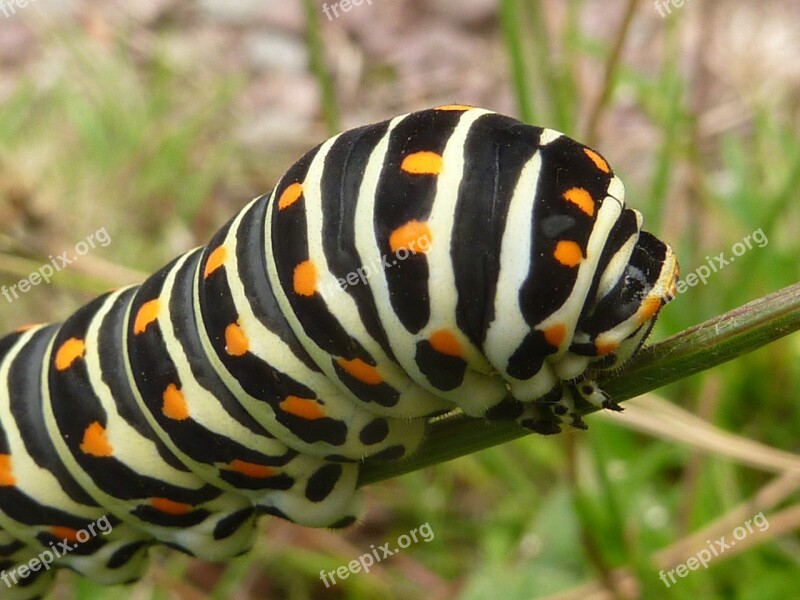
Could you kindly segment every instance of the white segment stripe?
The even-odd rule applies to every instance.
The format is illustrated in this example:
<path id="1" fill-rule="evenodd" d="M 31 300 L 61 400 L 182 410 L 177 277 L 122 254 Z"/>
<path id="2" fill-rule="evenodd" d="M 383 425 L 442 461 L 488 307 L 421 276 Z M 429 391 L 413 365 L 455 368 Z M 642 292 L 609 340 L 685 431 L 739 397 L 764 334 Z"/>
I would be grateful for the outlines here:
<path id="1" fill-rule="evenodd" d="M 428 225 L 432 237 L 427 257 L 430 273 L 429 282 L 435 282 L 435 286 L 429 286 L 431 315 L 428 325 L 416 335 L 409 333 L 393 309 L 385 272 L 374 278 L 370 287 L 381 322 L 388 335 L 389 342 L 397 360 L 403 368 L 419 386 L 431 394 L 462 405 L 471 414 L 481 412 L 501 399 L 506 394 L 502 381 L 494 382 L 475 373 L 465 378 L 464 387 L 470 387 L 474 406 L 463 405 L 466 396 L 462 387 L 445 392 L 434 387 L 422 373 L 415 360 L 417 342 L 427 338 L 435 329 L 446 328 L 453 332 L 459 331 L 454 318 L 457 296 L 450 252 L 454 213 L 464 166 L 464 146 L 467 135 L 475 120 L 489 112 L 479 109 L 472 109 L 465 112 L 445 148 L 441 173 L 437 182 L 437 191 Z M 388 145 L 388 134 L 376 149 L 368 164 L 359 196 L 359 209 L 356 214 L 356 247 L 364 261 L 378 260 L 380 253 L 376 237 L 374 219 L 378 183 Z M 393 120 L 390 131 L 399 123 L 404 116 Z M 486 367 L 485 361 L 475 358 L 481 367 Z M 468 342 L 466 336 L 460 336 L 465 347 Z M 476 350 L 468 359 L 480 354 Z"/>
<path id="2" fill-rule="evenodd" d="M 275 213 L 278 209 L 274 192 L 284 186 L 281 180 L 271 195 L 266 212 L 264 234 L 265 238 L 266 258 L 265 265 L 270 286 L 280 309 L 291 329 L 303 347 L 313 360 L 329 378 L 333 375 L 329 355 L 318 346 L 304 330 L 303 326 L 297 317 L 279 277 L 275 248 L 282 241 L 273 237 L 272 232 Z M 314 193 L 309 188 L 319 186 L 319 176 L 313 176 L 314 169 L 321 171 L 328 153 L 339 136 L 334 136 L 322 144 L 318 149 L 310 165 L 304 181 L 302 181 L 304 202 L 308 202 L 309 195 Z M 284 370 L 280 362 L 276 363 L 271 351 L 268 362 L 275 365 L 278 370 Z M 303 364 L 302 369 L 285 371 L 293 374 L 307 372 L 307 367 Z M 238 218 L 236 223 L 232 224 L 231 231 L 238 227 Z M 310 219 L 309 211 L 305 210 L 306 219 Z M 317 287 L 319 287 L 319 270 L 317 270 L 318 276 Z M 246 326 L 254 326 L 255 321 Z M 228 283 L 234 283 L 230 277 Z M 292 355 L 289 360 L 296 359 Z M 334 375 L 333 380 L 339 380 Z M 309 247 L 309 254 L 313 251 Z M 267 360 L 267 355 L 262 359 Z M 275 351 L 275 355 L 281 354 Z M 315 387 L 315 391 L 320 391 Z"/>
<path id="3" fill-rule="evenodd" d="M 289 441 L 298 442 L 297 438 L 275 419 L 274 412 L 269 409 L 269 405 L 248 394 L 236 378 L 231 375 L 216 353 L 205 327 L 201 324 L 198 328 L 198 333 L 205 356 L 225 385 L 238 400 L 245 410 L 264 428 L 289 447 Z M 238 281 L 238 277 L 235 247 L 235 234 L 243 216 L 256 199 L 236 215 L 229 229 L 228 235 L 222 245 L 226 248 L 226 257 L 225 261 L 226 271 L 231 270 L 235 275 L 228 278 L 228 285 Z M 262 331 L 253 330 L 250 351 L 254 353 L 255 342 L 260 341 L 267 343 L 273 342 L 283 344 L 279 338 L 259 324 Z M 240 315 L 242 328 L 250 332 L 248 322 L 257 322 L 251 312 L 243 311 Z M 202 315 L 198 291 L 195 285 L 192 301 L 195 314 Z M 231 290 L 232 298 L 235 302 L 240 293 L 243 298 L 245 291 L 241 288 L 235 291 Z M 275 352 L 282 357 L 294 357 L 287 348 L 285 352 Z M 313 452 L 313 446 L 298 448 L 295 443 L 292 448 Z M 273 190 L 270 201 L 274 201 L 275 192 Z M 199 272 L 195 274 L 196 279 L 201 276 Z M 265 332 L 263 338 L 259 333 Z M 238 305 L 236 310 L 242 310 Z M 275 349 L 285 349 L 279 346 Z"/>
<path id="4" fill-rule="evenodd" d="M 546 146 L 560 138 L 564 136 L 561 132 L 551 129 L 545 128 L 541 131 L 539 142 L 539 146 L 542 147 Z"/>
<path id="5" fill-rule="evenodd" d="M 384 351 L 380 344 L 371 335 L 364 325 L 355 298 L 337 286 L 318 286 L 318 290 L 326 302 L 327 309 L 348 335 L 358 341 L 374 360 L 378 371 L 385 382 L 399 392 L 400 396 L 396 408 L 386 409 L 375 403 L 363 404 L 367 409 L 379 414 L 407 417 L 419 417 L 427 415 L 436 408 L 437 399 L 419 389 L 407 375 Z M 333 143 L 321 151 L 309 167 L 303 187 L 304 195 L 309 258 L 316 268 L 320 280 L 334 280 L 324 249 L 322 236 L 323 226 L 322 186 L 325 164 L 324 159 Z M 309 341 L 307 348 L 312 348 L 314 361 L 323 368 L 333 380 L 339 381 L 325 351 Z M 360 213 L 362 197 L 344 200 L 357 203 L 355 214 Z M 342 390 L 349 395 L 353 393 L 341 383 Z M 358 264 L 377 264 L 363 261 L 359 258 Z M 370 277 L 370 285 L 379 276 Z"/>
<path id="6" fill-rule="evenodd" d="M 99 351 L 101 325 L 118 299 L 128 288 L 113 292 L 92 319 L 86 334 L 85 344 L 86 350 L 84 359 L 90 381 L 95 394 L 99 399 L 108 419 L 106 430 L 114 432 L 115 440 L 124 440 L 124 444 L 114 443 L 114 457 L 123 462 L 135 472 L 154 479 L 165 481 L 171 484 L 191 489 L 196 489 L 204 484 L 199 478 L 190 472 L 176 469 L 164 461 L 153 441 L 143 436 L 119 413 L 111 391 L 104 379 L 101 367 Z M 160 326 L 165 322 L 160 319 Z"/>
<path id="7" fill-rule="evenodd" d="M 151 412 L 135 382 L 136 381 L 128 352 L 124 351 L 122 359 L 127 379 L 130 383 L 130 390 L 137 403 L 139 409 L 144 416 L 151 430 L 156 433 L 167 448 L 182 462 L 189 465 L 193 469 L 197 468 L 199 464 L 183 452 L 163 429 Z M 163 297 L 159 297 L 160 307 L 160 313 L 158 317 L 158 326 L 162 328 L 169 319 L 168 308 Z M 131 320 L 136 318 L 131 313 L 132 302 L 129 302 L 123 322 L 126 335 L 131 335 Z M 201 467 L 203 479 L 208 479 L 207 467 Z M 182 255 L 176 265 L 181 264 L 186 260 L 186 255 Z M 127 338 L 123 340 L 123 345 L 127 347 Z"/>
<path id="8" fill-rule="evenodd" d="M 47 506 L 56 505 L 65 513 L 92 520 L 100 516 L 98 509 L 78 503 L 65 493 L 60 482 L 50 471 L 36 463 L 25 446 L 18 422 L 13 416 L 11 410 L 11 396 L 18 391 L 10 389 L 10 368 L 22 349 L 43 326 L 37 326 L 26 331 L 6 353 L 0 362 L 0 414 L 9 415 L 0 422 L 0 428 L 4 432 L 12 467 L 12 473 L 15 479 L 15 488 L 35 502 Z M 37 547 L 39 543 L 35 541 L 35 535 L 39 531 L 10 518 L 4 511 L 0 511 L 0 526 L 22 540 Z M 46 371 L 49 363 L 42 361 Z"/>
<path id="9" fill-rule="evenodd" d="M 408 338 L 402 343 L 409 351 L 407 370 L 412 368 L 418 381 L 432 391 L 458 404 L 467 415 L 480 416 L 506 396 L 507 390 L 502 378 L 488 375 L 492 368 L 480 349 L 474 346 L 467 335 L 460 330 L 456 319 L 458 299 L 458 293 L 451 254 L 460 187 L 466 163 L 466 144 L 469 134 L 477 120 L 491 112 L 481 109 L 465 111 L 446 145 L 442 158 L 442 169 L 437 181 L 437 189 L 430 216 L 427 223 L 431 233 L 430 248 L 426 255 L 429 272 L 430 321 L 417 335 L 409 335 L 405 329 L 397 329 Z M 443 330 L 455 335 L 463 352 L 467 365 L 461 385 L 451 390 L 444 392 L 429 385 L 427 379 L 420 371 L 414 357 L 417 343 L 429 337 L 438 330 Z"/>
<path id="10" fill-rule="evenodd" d="M 89 522 L 96 520 L 107 512 L 101 507 L 85 505 L 77 502 L 65 492 L 61 483 L 53 473 L 36 462 L 26 448 L 18 422 L 10 412 L 12 393 L 16 395 L 19 390 L 11 390 L 9 378 L 11 364 L 16 360 L 20 352 L 36 333 L 46 326 L 41 325 L 26 330 L 0 360 L 0 414 L 9 416 L 0 420 L 0 428 L 5 436 L 11 463 L 11 473 L 14 478 L 14 489 L 34 502 L 44 506 L 54 506 L 64 513 Z M 47 524 L 33 525 L 15 519 L 0 509 L 0 528 L 27 546 L 32 557 L 46 547 L 36 536 L 50 529 Z M 96 576 L 104 573 L 105 562 L 98 563 L 98 556 L 107 548 L 113 551 L 119 548 L 111 543 L 98 552 L 85 556 L 80 556 L 74 553 L 67 553 L 56 559 L 55 565 L 74 569 L 79 573 Z M 115 534 L 123 537 L 127 535 L 131 542 L 149 537 L 141 534 L 124 524 L 114 526 Z M 135 558 L 123 567 L 125 576 L 138 577 L 142 572 L 144 554 L 140 552 L 138 567 Z M 41 384 L 47 386 L 47 368 L 50 363 L 52 340 L 42 360 L 44 370 Z M 24 548 L 12 556 L 19 556 L 25 553 Z"/>
<path id="11" fill-rule="evenodd" d="M 271 225 L 277 204 L 271 198 L 266 217 L 267 225 L 265 233 L 267 253 L 267 275 L 276 299 L 290 326 L 312 359 L 346 396 L 363 406 L 358 398 L 342 383 L 334 369 L 328 353 L 318 346 L 303 329 L 294 312 L 278 276 Z M 392 119 L 385 135 L 373 151 L 364 174 L 359 194 L 355 226 L 357 239 L 365 216 L 370 239 L 370 246 L 373 251 L 366 257 L 357 243 L 360 264 L 376 264 L 380 260 L 372 230 L 372 219 L 375 190 L 383 166 L 391 132 L 406 115 Z M 414 418 L 424 416 L 440 408 L 441 402 L 431 395 L 422 391 L 407 380 L 406 385 L 396 387 L 401 394 L 400 401 L 393 407 L 384 407 L 372 402 L 366 406 L 373 414 L 401 418 Z M 323 144 L 309 167 L 309 171 L 303 184 L 304 198 L 308 200 L 307 194 L 312 195 L 312 205 L 306 207 L 306 215 L 314 218 L 314 204 L 319 211 L 318 201 L 313 199 L 314 194 L 318 194 L 319 183 L 325 158 L 336 138 L 334 137 Z M 370 285 L 380 285 L 380 277 L 372 277 Z M 309 253 L 321 252 L 321 248 L 309 248 Z M 350 324 L 342 321 L 342 325 L 348 332 Z M 317 238 L 313 245 L 319 246 L 321 241 Z M 382 375 L 385 362 L 379 366 Z"/>
<path id="12" fill-rule="evenodd" d="M 374 219 L 378 186 L 387 155 L 392 131 L 409 115 L 405 114 L 392 119 L 384 136 L 376 146 L 367 163 L 358 196 L 358 209 L 355 213 L 354 231 L 355 235 L 355 245 L 361 261 L 365 264 L 377 264 L 381 259 L 381 249 L 378 244 L 374 227 Z M 395 340 L 407 330 L 399 321 L 391 308 L 388 286 L 384 272 L 370 279 L 370 288 L 379 318 L 396 358 L 410 376 L 416 380 L 415 369 L 410 372 Z"/>
<path id="13" fill-rule="evenodd" d="M 525 319 L 519 304 L 519 291 L 530 270 L 530 261 L 533 231 L 533 212 L 542 160 L 538 149 L 522 169 L 509 206 L 501 244 L 500 267 L 494 301 L 494 320 L 488 327 L 484 347 L 487 358 L 499 371 L 505 373 L 510 356 L 522 342 L 530 329 Z"/>
<path id="14" fill-rule="evenodd" d="M 353 438 L 360 427 L 374 419 L 374 415 L 360 405 L 349 400 L 330 379 L 323 374 L 312 370 L 294 354 L 291 348 L 280 337 L 265 326 L 257 317 L 247 297 L 239 272 L 236 235 L 247 207 L 234 220 L 223 244 L 227 251 L 226 266 L 226 276 L 241 327 L 246 333 L 250 342 L 249 352 L 278 371 L 286 374 L 309 388 L 325 402 L 325 414 L 331 418 L 346 421 Z M 317 455 L 325 449 L 318 444 L 313 445 L 303 442 L 288 429 L 274 418 L 274 413 L 269 406 L 246 393 L 239 384 L 226 378 L 226 385 L 235 385 L 231 388 L 247 412 L 273 434 L 293 448 Z M 364 449 L 354 440 L 352 444 L 342 447 L 330 447 L 324 453 L 341 453 L 353 458 L 360 458 Z M 225 370 L 220 364 L 220 369 Z"/>
<path id="15" fill-rule="evenodd" d="M 617 283 L 627 267 L 635 247 L 642 224 L 642 215 L 638 211 L 634 209 L 634 213 L 637 225 L 636 230 L 620 247 L 618 251 L 612 256 L 607 265 L 599 280 L 596 294 L 594 300 L 597 301 L 601 299 L 609 293 Z"/>
<path id="16" fill-rule="evenodd" d="M 63 512 L 88 522 L 96 520 L 108 512 L 105 508 L 95 506 L 87 506 L 75 501 L 65 492 L 61 483 L 51 471 L 38 465 L 25 446 L 16 418 L 2 419 L 0 428 L 4 430 L 9 449 L 16 490 L 43 506 L 54 506 Z M 105 577 L 109 581 L 118 583 L 141 577 L 146 566 L 146 548 L 132 556 L 130 560 L 112 572 L 107 569 L 106 565 L 111 556 L 119 550 L 121 541 L 111 541 L 100 549 L 88 555 L 83 556 L 73 553 L 65 554 L 56 559 L 55 565 L 71 568 L 79 573 L 95 578 Z M 9 367 L 25 344 L 29 343 L 34 334 L 46 326 L 37 326 L 28 330 L 4 356 L 0 363 L 0 414 L 11 415 L 10 404 L 12 390 L 8 386 Z M 50 529 L 46 524 L 33 526 L 16 521 L 0 510 L 0 527 L 31 548 L 36 548 L 35 553 L 45 546 L 35 536 Z M 151 536 L 123 522 L 114 526 L 115 535 L 126 543 L 149 539 Z M 42 359 L 44 368 L 41 381 L 42 390 L 47 390 L 47 368 L 50 363 L 52 347 L 52 339 Z M 45 404 L 50 401 L 44 397 Z"/>
<path id="17" fill-rule="evenodd" d="M 240 328 L 247 333 L 249 343 L 249 352 L 279 372 L 287 374 L 301 382 L 319 397 L 326 398 L 326 413 L 333 418 L 341 418 L 341 414 L 350 415 L 359 414 L 352 403 L 340 400 L 337 390 L 324 375 L 310 369 L 279 336 L 263 325 L 256 316 L 247 298 L 239 272 L 237 252 L 237 235 L 242 219 L 257 198 L 236 215 L 222 244 L 226 251 L 225 268 L 226 278 L 239 319 Z M 219 358 L 208 337 L 205 327 L 201 326 L 198 332 L 207 358 L 225 385 L 238 400 L 243 408 L 263 427 L 283 443 L 296 450 L 316 456 L 322 452 L 327 453 L 335 451 L 326 445 L 306 443 L 299 438 L 288 428 L 277 420 L 274 411 L 270 405 L 248 394 L 237 379 L 233 377 Z M 196 313 L 200 314 L 199 298 L 195 289 L 193 301 Z M 274 189 L 269 200 L 270 205 L 277 203 Z M 347 454 L 347 450 L 337 447 L 336 452 Z M 273 287 L 273 292 L 277 293 L 280 288 Z"/>
<path id="18" fill-rule="evenodd" d="M 320 348 L 306 332 L 296 315 L 278 276 L 274 247 L 279 241 L 272 238 L 272 224 L 277 204 L 271 199 L 266 215 L 265 240 L 268 255 L 266 262 L 268 278 L 277 302 L 291 328 L 309 355 L 331 381 L 335 382 L 341 394 L 352 399 L 354 406 L 364 406 L 358 397 L 349 390 L 339 378 L 331 362 L 331 357 L 324 349 Z M 311 243 L 310 223 L 314 223 L 317 228 L 321 228 L 321 222 L 315 220 L 319 209 L 319 199 L 314 200 L 320 186 L 320 180 L 326 156 L 339 136 L 335 136 L 321 145 L 310 165 L 303 185 L 305 202 L 310 195 L 313 207 L 306 205 L 306 214 L 309 240 L 309 255 L 322 253 L 321 242 L 319 236 Z M 407 418 L 413 418 L 426 415 L 437 408 L 427 398 L 410 399 L 400 402 L 394 407 L 383 407 L 372 402 L 368 409 L 378 415 Z M 371 180 L 376 183 L 381 171 L 390 133 L 393 128 L 390 124 L 389 130 L 373 152 L 364 175 L 364 182 Z M 372 208 L 360 208 L 364 193 L 364 183 L 362 182 L 356 221 L 356 233 L 358 234 L 359 218 L 368 215 L 370 234 L 372 230 L 371 220 Z M 373 252 L 369 259 L 362 259 L 360 264 L 378 264 L 371 261 L 378 257 L 377 252 Z M 380 278 L 372 277 L 370 285 L 377 283 Z M 391 121 L 394 125 L 404 117 L 399 117 Z M 359 248 L 360 257 L 364 257 Z M 347 328 L 348 322 L 342 325 Z"/>
<path id="19" fill-rule="evenodd" d="M 460 185 L 464 174 L 465 162 L 466 140 L 476 120 L 492 112 L 482 109 L 472 109 L 464 113 L 447 144 L 443 153 L 443 167 L 437 182 L 437 190 L 428 224 L 432 238 L 429 250 L 426 254 L 430 271 L 429 282 L 436 282 L 429 287 L 431 317 L 428 326 L 421 331 L 417 339 L 425 338 L 432 334 L 434 328 L 444 327 L 453 332 L 460 331 L 457 325 L 456 318 L 458 295 L 451 253 L 452 243 Z M 490 366 L 480 350 L 471 343 L 466 335 L 459 335 L 459 341 L 466 354 L 470 367 L 485 372 L 490 371 Z"/>
<path id="20" fill-rule="evenodd" d="M 622 213 L 624 202 L 624 190 L 619 179 L 615 176 L 610 183 L 608 189 L 614 189 L 615 196 L 607 195 L 604 200 L 599 210 L 587 244 L 586 255 L 579 265 L 576 280 L 571 293 L 565 302 L 554 312 L 535 326 L 540 330 L 545 330 L 552 325 L 561 324 L 565 325 L 565 335 L 557 353 L 548 357 L 551 361 L 557 358 L 567 350 L 572 340 L 577 322 L 584 305 L 601 256 L 611 231 Z"/>
<path id="21" fill-rule="evenodd" d="M 149 535 L 165 541 L 175 541 L 178 537 L 191 535 L 191 531 L 201 531 L 201 536 L 194 539 L 195 546 L 185 546 L 193 551 L 203 544 L 215 544 L 215 540 L 203 530 L 193 527 L 186 530 L 190 533 L 176 532 L 169 527 L 152 524 L 136 514 L 136 509 L 148 502 L 149 498 L 134 495 L 130 498 L 117 498 L 94 482 L 90 472 L 86 471 L 71 452 L 59 429 L 52 410 L 52 399 L 48 389 L 44 388 L 45 420 L 47 428 L 61 461 L 80 485 L 111 513 L 138 530 L 137 537 Z M 129 433 L 129 423 L 117 414 L 114 406 L 114 411 L 106 414 L 107 420 L 106 429 L 109 441 L 114 450 L 113 459 L 128 465 L 128 458 L 144 450 L 137 445 L 144 441 L 140 438 L 132 440 L 123 436 L 125 432 Z M 150 442 L 149 452 L 143 453 L 153 461 L 149 469 L 164 467 L 167 472 L 158 474 L 158 470 L 154 471 L 154 476 L 157 480 L 165 481 L 192 492 L 196 492 L 208 484 L 195 473 L 178 471 L 166 464 Z M 150 419 L 149 411 L 142 402 L 140 405 L 146 418 Z M 103 308 L 106 313 L 112 307 L 107 298 Z M 237 498 L 230 498 L 245 508 L 245 500 Z M 129 378 L 132 390 L 136 388 L 133 378 Z M 213 499 L 207 505 L 210 511 L 215 504 Z M 97 325 L 98 321 L 96 317 L 92 319 L 92 325 Z M 141 397 L 137 390 L 137 401 Z"/>
<path id="22" fill-rule="evenodd" d="M 227 410 L 211 392 L 201 385 L 194 375 L 173 327 L 171 315 L 167 314 L 168 305 L 175 283 L 176 275 L 188 258 L 185 254 L 175 265 L 165 278 L 161 300 L 164 313 L 158 320 L 164 342 L 182 386 L 181 391 L 185 398 L 190 399 L 189 411 L 191 419 L 209 431 L 240 443 L 245 440 L 248 448 L 267 456 L 274 457 L 284 455 L 288 449 L 286 445 L 274 439 L 259 435 L 232 418 Z M 224 489 L 233 489 L 233 486 L 222 479 L 216 466 L 195 461 L 192 457 L 181 452 L 182 461 L 191 463 L 193 470 L 215 486 Z M 239 490 L 240 494 L 250 497 L 264 492 L 259 490 Z M 193 277 L 199 277 L 200 262 L 199 260 Z"/>
<path id="23" fill-rule="evenodd" d="M 226 250 L 226 279 L 241 327 L 247 334 L 250 341 L 249 351 L 257 357 L 280 372 L 290 374 L 321 396 L 332 389 L 328 380 L 325 376 L 311 369 L 294 354 L 290 346 L 284 342 L 282 338 L 264 325 L 257 317 L 248 299 L 239 271 L 237 248 L 238 242 L 236 237 L 244 215 L 251 206 L 247 206 L 236 216 L 222 245 Z M 263 412 L 263 403 L 257 400 L 253 407 L 258 412 Z"/>

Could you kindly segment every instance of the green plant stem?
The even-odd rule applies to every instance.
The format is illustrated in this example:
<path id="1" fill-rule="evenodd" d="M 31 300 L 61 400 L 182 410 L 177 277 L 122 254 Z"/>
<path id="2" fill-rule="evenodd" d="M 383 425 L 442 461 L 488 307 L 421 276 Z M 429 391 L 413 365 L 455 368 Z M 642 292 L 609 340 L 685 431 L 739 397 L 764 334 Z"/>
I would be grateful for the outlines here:
<path id="1" fill-rule="evenodd" d="M 324 48 L 322 41 L 319 12 L 321 8 L 312 0 L 304 0 L 303 4 L 304 8 L 306 25 L 306 39 L 308 50 L 311 70 L 319 84 L 323 112 L 328 134 L 333 135 L 341 131 L 341 122 L 334 83 L 325 61 Z"/>
<path id="2" fill-rule="evenodd" d="M 519 8 L 519 0 L 502 0 L 500 8 L 500 21 L 509 55 L 512 82 L 517 100 L 520 121 L 532 124 L 535 120 L 533 101 L 530 89 L 530 77 L 526 65 L 525 56 L 526 50 L 523 40 L 522 25 L 522 19 Z"/>
<path id="3" fill-rule="evenodd" d="M 614 89 L 616 72 L 620 62 L 622 50 L 627 39 L 639 0 L 629 0 L 623 20 L 605 65 L 602 89 L 594 104 L 590 109 L 585 138 L 587 145 L 593 146 L 597 140 L 598 128 L 601 117 Z"/>
<path id="4" fill-rule="evenodd" d="M 756 349 L 800 329 L 800 284 L 795 284 L 685 330 L 665 340 L 642 349 L 628 364 L 624 370 L 612 375 L 597 377 L 600 386 L 618 402 L 623 401 L 713 367 Z M 365 462 L 362 467 L 359 482 L 362 486 L 413 471 L 512 440 L 531 433 L 512 422 L 492 423 L 452 413 L 429 423 L 429 435 L 415 454 L 407 460 L 392 462 Z M 598 409 L 589 406 L 582 414 L 590 414 Z"/>

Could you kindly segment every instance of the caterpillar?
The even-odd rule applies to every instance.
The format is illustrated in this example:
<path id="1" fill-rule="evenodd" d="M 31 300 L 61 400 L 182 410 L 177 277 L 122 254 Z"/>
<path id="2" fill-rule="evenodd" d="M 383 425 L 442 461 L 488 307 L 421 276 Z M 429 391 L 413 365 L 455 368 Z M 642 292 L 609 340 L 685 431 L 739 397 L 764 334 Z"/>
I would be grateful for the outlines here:
<path id="1" fill-rule="evenodd" d="M 413 454 L 424 437 L 428 418 L 458 409 L 474 419 L 511 420 L 542 434 L 556 433 L 564 426 L 585 427 L 575 408 L 581 402 L 616 410 L 618 406 L 594 382 L 594 373 L 619 367 L 640 348 L 662 306 L 673 296 L 679 268 L 671 247 L 643 230 L 641 213 L 624 205 L 624 186 L 600 153 L 560 133 L 474 107 L 448 104 L 347 131 L 310 150 L 284 174 L 272 192 L 252 200 L 203 247 L 188 251 L 139 285 L 112 291 L 92 301 L 62 323 L 22 327 L 0 340 L 0 560 L 2 597 L 27 600 L 45 595 L 58 568 L 69 568 L 106 585 L 131 581 L 143 575 L 148 547 L 158 542 L 207 560 L 221 560 L 245 552 L 252 544 L 256 519 L 265 513 L 311 527 L 344 527 L 358 516 L 357 478 L 362 460 L 396 460 Z"/>

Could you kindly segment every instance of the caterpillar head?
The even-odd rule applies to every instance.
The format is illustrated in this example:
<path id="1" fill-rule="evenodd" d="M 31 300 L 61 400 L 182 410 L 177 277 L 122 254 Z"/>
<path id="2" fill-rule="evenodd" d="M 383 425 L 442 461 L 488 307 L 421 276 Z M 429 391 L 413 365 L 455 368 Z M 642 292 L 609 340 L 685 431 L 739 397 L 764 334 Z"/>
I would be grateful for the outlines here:
<path id="1" fill-rule="evenodd" d="M 642 230 L 642 216 L 637 210 L 625 206 L 625 188 L 603 157 L 593 150 L 561 134 L 545 129 L 540 132 L 538 153 L 522 168 L 505 227 L 493 317 L 484 346 L 491 362 L 503 375 L 514 398 L 522 402 L 563 397 L 576 382 L 590 380 L 592 370 L 617 368 L 638 350 L 652 327 L 657 314 L 674 293 L 679 267 L 670 246 Z M 604 404 L 603 395 L 592 391 L 580 395 L 596 404 Z"/>
<path id="2" fill-rule="evenodd" d="M 586 304 L 577 329 L 571 351 L 598 357 L 594 366 L 603 369 L 611 369 L 619 367 L 637 351 L 648 335 L 661 308 L 675 296 L 675 286 L 678 280 L 679 268 L 675 255 L 671 247 L 646 231 L 642 231 L 636 236 L 631 236 L 617 253 L 610 255 L 599 278 L 594 293 Z M 638 213 L 629 209 L 636 217 L 640 221 Z M 612 244 L 606 249 L 613 250 Z"/>

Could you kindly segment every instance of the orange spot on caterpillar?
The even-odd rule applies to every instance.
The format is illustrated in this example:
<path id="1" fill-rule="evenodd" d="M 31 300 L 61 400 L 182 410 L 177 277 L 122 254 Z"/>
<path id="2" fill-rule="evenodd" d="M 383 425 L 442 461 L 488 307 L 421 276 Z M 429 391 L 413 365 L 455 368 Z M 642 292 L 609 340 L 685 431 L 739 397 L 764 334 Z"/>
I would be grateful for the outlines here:
<path id="1" fill-rule="evenodd" d="M 346 372 L 356 379 L 364 383 L 371 385 L 377 385 L 383 382 L 381 375 L 375 367 L 370 365 L 358 358 L 347 360 L 343 358 L 339 358 L 336 363 Z"/>
<path id="2" fill-rule="evenodd" d="M 471 109 L 475 107 L 467 105 L 459 104 L 449 104 L 447 105 L 436 106 L 434 110 L 443 111 L 466 111 Z"/>
<path id="3" fill-rule="evenodd" d="M 290 395 L 278 405 L 285 412 L 307 420 L 314 420 L 322 418 L 326 416 L 323 410 L 315 400 L 306 399 Z"/>
<path id="4" fill-rule="evenodd" d="M 389 244 L 392 251 L 396 253 L 402 248 L 414 253 L 419 252 L 425 253 L 430 248 L 431 238 L 431 233 L 427 224 L 415 220 L 411 220 L 393 231 L 390 235 L 389 240 Z"/>
<path id="5" fill-rule="evenodd" d="M 560 347 L 564 340 L 566 333 L 566 328 L 564 324 L 558 324 L 551 326 L 544 330 L 544 336 L 546 341 L 552 346 L 557 348 Z"/>
<path id="6" fill-rule="evenodd" d="M 455 335 L 449 331 L 443 329 L 435 332 L 429 337 L 429 342 L 434 350 L 445 355 L 457 357 L 463 357 L 463 350 Z"/>
<path id="7" fill-rule="evenodd" d="M 0 487 L 12 487 L 16 485 L 16 479 L 13 473 L 11 455 L 7 454 L 0 454 Z"/>
<path id="8" fill-rule="evenodd" d="M 84 357 L 85 353 L 85 345 L 84 341 L 77 338 L 70 338 L 60 346 L 56 354 L 55 361 L 55 366 L 58 371 L 65 371 L 71 367 L 75 361 Z"/>
<path id="9" fill-rule="evenodd" d="M 232 323 L 226 327 L 225 333 L 226 351 L 230 356 L 244 356 L 249 350 L 249 340 L 242 328 L 236 323 Z"/>
<path id="10" fill-rule="evenodd" d="M 566 191 L 563 195 L 564 200 L 572 203 L 578 207 L 582 211 L 590 217 L 594 216 L 595 204 L 594 200 L 589 192 L 582 188 L 573 187 Z"/>
<path id="11" fill-rule="evenodd" d="M 417 175 L 437 175 L 441 173 L 442 167 L 442 156 L 434 152 L 426 151 L 420 151 L 406 156 L 401 163 L 401 170 L 407 173 Z"/>
<path id="12" fill-rule="evenodd" d="M 613 352 L 617 349 L 618 345 L 617 343 L 611 342 L 604 343 L 597 341 L 595 345 L 598 356 L 603 356 L 609 354 Z"/>
<path id="13" fill-rule="evenodd" d="M 108 441 L 107 432 L 99 422 L 95 421 L 88 426 L 84 432 L 83 440 L 80 447 L 83 453 L 89 455 L 97 457 L 109 457 L 113 455 L 113 448 Z"/>
<path id="14" fill-rule="evenodd" d="M 62 526 L 51 526 L 48 530 L 52 535 L 58 539 L 70 542 L 76 543 L 80 543 L 77 537 L 78 531 L 74 529 Z"/>
<path id="15" fill-rule="evenodd" d="M 286 188 L 281 195 L 278 201 L 278 207 L 280 211 L 282 211 L 294 204 L 303 194 L 303 186 L 299 183 L 293 183 Z"/>
<path id="16" fill-rule="evenodd" d="M 306 260 L 295 267 L 293 275 L 293 287 L 295 292 L 299 295 L 307 297 L 311 297 L 316 293 L 317 273 L 314 263 L 310 260 Z"/>
<path id="17" fill-rule="evenodd" d="M 576 242 L 562 240 L 557 243 L 553 256 L 562 266 L 573 267 L 579 265 L 583 257 L 580 247 Z"/>
<path id="18" fill-rule="evenodd" d="M 597 153 L 589 148 L 585 147 L 583 149 L 584 152 L 592 161 L 599 170 L 606 174 L 610 173 L 610 168 L 608 164 L 603 157 L 602 157 Z"/>
<path id="19" fill-rule="evenodd" d="M 141 306 L 137 313 L 134 324 L 134 333 L 137 335 L 144 333 L 146 329 L 149 325 L 157 320 L 160 309 L 160 303 L 158 299 L 154 299 L 147 302 Z"/>
<path id="20" fill-rule="evenodd" d="M 218 246 L 209 256 L 204 269 L 204 279 L 208 279 L 210 275 L 222 267 L 227 256 L 227 249 L 223 246 Z"/>
<path id="21" fill-rule="evenodd" d="M 154 497 L 150 499 L 150 505 L 157 510 L 164 513 L 177 516 L 186 514 L 192 511 L 192 507 L 190 504 L 174 501 L 166 498 L 158 497 Z"/>
<path id="22" fill-rule="evenodd" d="M 163 395 L 162 413 L 168 418 L 180 421 L 189 418 L 189 409 L 183 393 L 179 390 L 175 384 L 169 384 Z"/>
<path id="23" fill-rule="evenodd" d="M 637 318 L 640 323 L 643 323 L 651 319 L 660 309 L 662 305 L 662 301 L 660 297 L 647 297 L 637 312 Z"/>
<path id="24" fill-rule="evenodd" d="M 236 472 L 252 478 L 262 479 L 274 476 L 279 471 L 275 468 L 235 459 L 229 463 L 229 469 Z"/>

